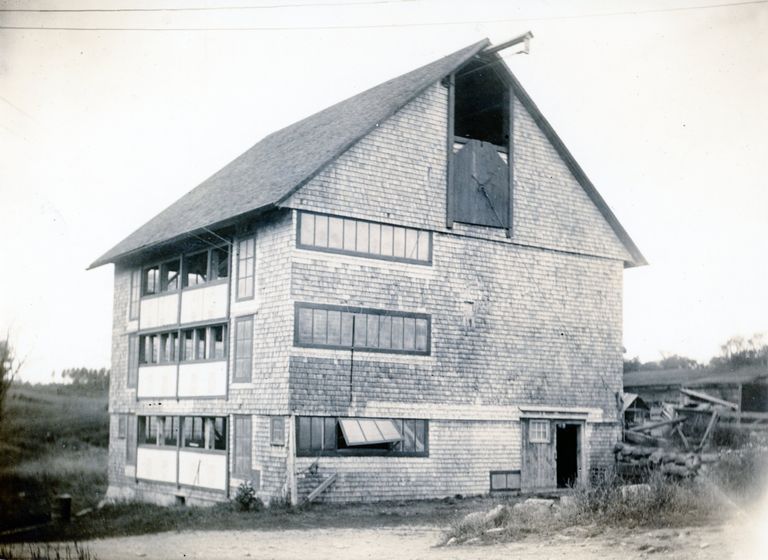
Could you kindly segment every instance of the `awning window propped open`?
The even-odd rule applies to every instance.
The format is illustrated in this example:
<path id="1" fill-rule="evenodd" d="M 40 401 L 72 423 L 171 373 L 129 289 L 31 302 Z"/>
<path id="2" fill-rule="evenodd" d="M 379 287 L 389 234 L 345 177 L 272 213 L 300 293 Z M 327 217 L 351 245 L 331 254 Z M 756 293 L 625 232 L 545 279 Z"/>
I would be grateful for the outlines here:
<path id="1" fill-rule="evenodd" d="M 393 420 L 387 419 L 351 418 L 341 418 L 339 421 L 345 441 L 348 446 L 359 446 L 397 442 L 403 439 Z"/>

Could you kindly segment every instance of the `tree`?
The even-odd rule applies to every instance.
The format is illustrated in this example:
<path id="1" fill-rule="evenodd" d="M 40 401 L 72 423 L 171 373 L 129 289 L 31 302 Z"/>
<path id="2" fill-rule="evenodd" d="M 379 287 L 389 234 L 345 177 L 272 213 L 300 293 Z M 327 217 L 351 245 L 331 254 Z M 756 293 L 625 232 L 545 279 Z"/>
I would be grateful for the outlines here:
<path id="1" fill-rule="evenodd" d="M 4 410 L 5 400 L 12 384 L 15 376 L 21 366 L 21 362 L 16 359 L 13 348 L 10 342 L 10 337 L 6 336 L 5 340 L 0 340 L 0 425 L 2 425 L 4 414 Z"/>
<path id="2" fill-rule="evenodd" d="M 721 355 L 716 357 L 711 360 L 710 365 L 715 366 L 725 366 L 738 367 L 750 365 L 763 365 L 768 366 L 768 342 L 764 333 L 756 333 L 748 339 L 742 336 L 734 336 L 728 339 L 721 347 Z"/>
<path id="3" fill-rule="evenodd" d="M 70 368 L 62 371 L 62 379 L 71 379 L 73 386 L 83 390 L 85 392 L 93 392 L 98 393 L 107 391 L 109 387 L 109 376 L 110 372 L 107 368 L 96 369 L 92 369 L 81 367 L 79 368 Z"/>

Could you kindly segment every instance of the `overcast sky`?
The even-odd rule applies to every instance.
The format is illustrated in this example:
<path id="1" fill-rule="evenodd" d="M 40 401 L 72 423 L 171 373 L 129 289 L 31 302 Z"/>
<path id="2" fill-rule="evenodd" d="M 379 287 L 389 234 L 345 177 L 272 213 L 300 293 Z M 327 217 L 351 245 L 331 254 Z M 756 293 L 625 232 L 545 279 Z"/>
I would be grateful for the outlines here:
<path id="1" fill-rule="evenodd" d="M 268 133 L 360 91 L 488 36 L 495 44 L 531 29 L 534 34 L 530 55 L 505 55 L 510 65 L 650 262 L 650 266 L 625 271 L 624 343 L 628 356 L 654 361 L 665 351 L 707 361 L 728 337 L 768 331 L 768 153 L 768 2 L 745 2 L 723 7 L 724 0 L 491 2 L 339 0 L 312 7 L 299 0 L 226 0 L 18 2 L 0 1 L 1 8 L 176 7 L 251 5 L 261 9 L 98 13 L 0 12 L 0 271 L 0 329 L 9 332 L 26 362 L 22 377 L 34 381 L 50 381 L 52 371 L 74 366 L 109 367 L 113 267 L 85 271 L 87 265 L 132 231 Z M 8 29 L 40 26 L 65 28 L 198 28 L 194 31 L 100 31 Z M 251 28 L 234 31 L 207 30 L 228 27 Z"/>

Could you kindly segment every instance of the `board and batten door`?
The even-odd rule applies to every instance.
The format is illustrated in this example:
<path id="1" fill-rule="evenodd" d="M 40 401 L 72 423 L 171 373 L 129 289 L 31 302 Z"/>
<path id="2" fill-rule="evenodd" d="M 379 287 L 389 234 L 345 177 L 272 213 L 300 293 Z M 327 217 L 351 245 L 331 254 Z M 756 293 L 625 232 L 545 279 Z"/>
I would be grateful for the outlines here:
<path id="1" fill-rule="evenodd" d="M 523 459 L 521 473 L 521 490 L 526 491 L 544 489 L 553 489 L 557 487 L 555 449 L 552 421 L 548 419 L 537 419 L 523 418 L 522 423 L 522 455 Z"/>

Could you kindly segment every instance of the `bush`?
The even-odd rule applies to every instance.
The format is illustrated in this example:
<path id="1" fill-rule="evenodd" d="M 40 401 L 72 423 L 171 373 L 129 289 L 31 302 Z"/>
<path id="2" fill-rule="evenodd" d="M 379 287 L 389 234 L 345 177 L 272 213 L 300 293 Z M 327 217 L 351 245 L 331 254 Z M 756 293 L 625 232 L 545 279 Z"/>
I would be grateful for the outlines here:
<path id="1" fill-rule="evenodd" d="M 250 481 L 245 481 L 240 484 L 235 495 L 234 500 L 238 510 L 243 511 L 259 511 L 263 509 L 263 503 L 256 495 L 256 491 Z"/>
<path id="2" fill-rule="evenodd" d="M 729 450 L 721 454 L 718 462 L 710 466 L 706 472 L 706 478 L 720 490 L 737 499 L 761 498 L 768 487 L 768 449 L 764 447 L 746 447 L 738 450 Z"/>

